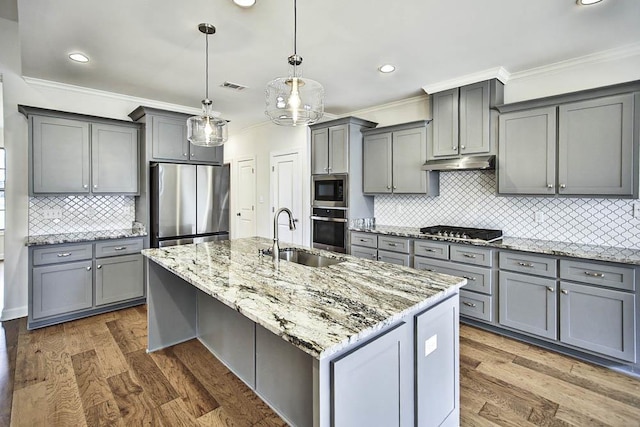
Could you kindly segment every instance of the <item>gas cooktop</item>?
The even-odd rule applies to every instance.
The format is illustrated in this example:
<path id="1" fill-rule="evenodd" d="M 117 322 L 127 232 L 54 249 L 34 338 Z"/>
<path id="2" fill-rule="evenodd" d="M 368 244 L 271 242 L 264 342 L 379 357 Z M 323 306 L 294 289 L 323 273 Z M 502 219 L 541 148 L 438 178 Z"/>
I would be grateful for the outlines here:
<path id="1" fill-rule="evenodd" d="M 481 241 L 487 243 L 502 239 L 502 230 L 497 230 L 448 226 L 438 225 L 436 226 L 426 227 L 420 228 L 420 232 L 426 235 L 438 238 L 454 239 L 472 241 Z"/>

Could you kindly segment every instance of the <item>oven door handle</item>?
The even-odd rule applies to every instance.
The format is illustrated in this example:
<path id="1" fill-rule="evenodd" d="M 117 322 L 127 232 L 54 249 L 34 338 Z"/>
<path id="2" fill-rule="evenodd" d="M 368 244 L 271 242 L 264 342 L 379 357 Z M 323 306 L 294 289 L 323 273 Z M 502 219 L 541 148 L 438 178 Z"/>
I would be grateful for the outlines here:
<path id="1" fill-rule="evenodd" d="M 348 220 L 344 218 L 332 218 L 315 216 L 311 216 L 311 219 L 314 220 L 329 222 L 346 223 Z"/>

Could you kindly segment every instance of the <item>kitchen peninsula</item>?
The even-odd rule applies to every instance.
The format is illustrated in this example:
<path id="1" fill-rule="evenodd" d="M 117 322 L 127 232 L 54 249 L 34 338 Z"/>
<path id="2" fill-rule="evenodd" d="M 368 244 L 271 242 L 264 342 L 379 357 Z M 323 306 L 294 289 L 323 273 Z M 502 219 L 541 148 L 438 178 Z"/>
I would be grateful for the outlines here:
<path id="1" fill-rule="evenodd" d="M 360 259 L 346 255 L 304 248 L 299 250 L 341 260 L 338 264 L 322 267 L 310 267 L 287 261 L 276 263 L 268 256 L 260 256 L 259 251 L 270 247 L 271 241 L 261 237 L 143 250 L 147 258 L 148 324 L 148 350 L 153 351 L 196 337 L 289 423 L 296 426 L 363 425 L 457 425 L 459 421 L 458 358 L 458 291 L 467 281 L 456 277 Z"/>

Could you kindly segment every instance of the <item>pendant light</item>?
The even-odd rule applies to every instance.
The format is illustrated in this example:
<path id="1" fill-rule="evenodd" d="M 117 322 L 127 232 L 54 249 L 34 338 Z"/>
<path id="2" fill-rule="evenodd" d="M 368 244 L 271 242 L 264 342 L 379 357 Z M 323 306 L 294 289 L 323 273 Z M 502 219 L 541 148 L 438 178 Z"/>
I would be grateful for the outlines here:
<path id="1" fill-rule="evenodd" d="M 324 90 L 321 84 L 308 78 L 302 78 L 301 64 L 303 59 L 297 53 L 297 0 L 294 0 L 294 38 L 293 42 L 294 54 L 288 57 L 288 62 L 291 66 L 289 76 L 275 79 L 268 83 L 266 90 L 266 105 L 265 114 L 276 124 L 286 126 L 293 126 L 311 124 L 317 122 L 324 114 Z"/>
<path id="2" fill-rule="evenodd" d="M 193 144 L 198 146 L 209 147 L 220 146 L 228 139 L 227 132 L 227 121 L 213 116 L 212 102 L 209 98 L 209 83 L 208 85 L 209 71 L 208 36 L 216 32 L 215 28 L 212 24 L 202 23 L 198 27 L 199 31 L 205 34 L 206 46 L 206 65 L 205 69 L 206 75 L 206 80 L 205 84 L 206 88 L 205 98 L 202 102 L 202 115 L 191 116 L 187 121 L 188 135 L 188 140 Z"/>

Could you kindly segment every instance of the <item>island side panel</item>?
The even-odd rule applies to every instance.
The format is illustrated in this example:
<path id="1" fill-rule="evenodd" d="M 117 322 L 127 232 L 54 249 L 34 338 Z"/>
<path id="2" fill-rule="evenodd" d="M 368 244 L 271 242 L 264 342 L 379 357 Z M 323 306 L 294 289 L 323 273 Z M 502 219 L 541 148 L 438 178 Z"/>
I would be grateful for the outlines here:
<path id="1" fill-rule="evenodd" d="M 180 343 L 196 337 L 196 288 L 151 260 L 147 259 L 147 293 L 148 315 L 148 353 Z"/>
<path id="2" fill-rule="evenodd" d="M 204 292 L 198 290 L 198 338 L 202 344 L 229 368 L 235 374 L 254 390 L 256 375 L 255 368 L 255 332 L 256 324 L 238 312 L 230 308 Z"/>

